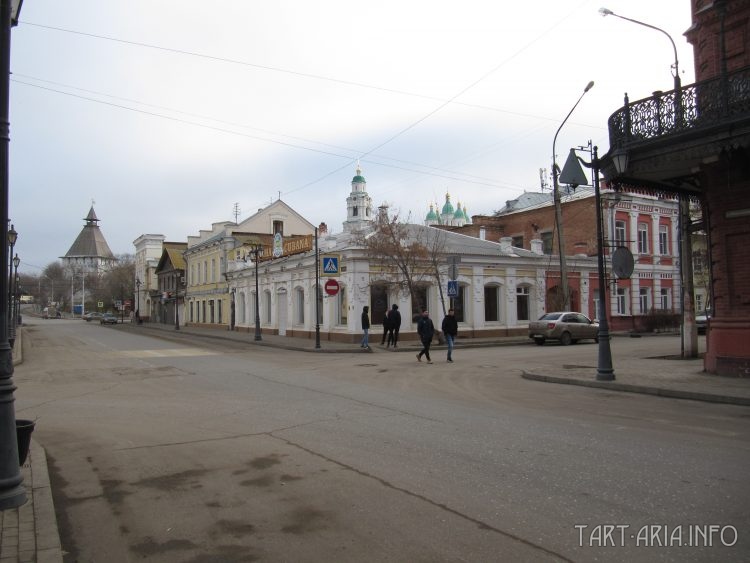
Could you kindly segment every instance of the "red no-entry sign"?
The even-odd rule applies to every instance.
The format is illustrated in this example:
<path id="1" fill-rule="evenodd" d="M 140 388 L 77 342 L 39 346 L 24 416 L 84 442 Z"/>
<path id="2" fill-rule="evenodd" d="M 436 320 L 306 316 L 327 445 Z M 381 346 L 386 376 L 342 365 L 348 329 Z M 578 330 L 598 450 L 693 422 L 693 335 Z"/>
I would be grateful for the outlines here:
<path id="1" fill-rule="evenodd" d="M 328 295 L 333 296 L 337 294 L 339 290 L 339 283 L 334 279 L 330 279 L 325 282 L 324 289 Z"/>

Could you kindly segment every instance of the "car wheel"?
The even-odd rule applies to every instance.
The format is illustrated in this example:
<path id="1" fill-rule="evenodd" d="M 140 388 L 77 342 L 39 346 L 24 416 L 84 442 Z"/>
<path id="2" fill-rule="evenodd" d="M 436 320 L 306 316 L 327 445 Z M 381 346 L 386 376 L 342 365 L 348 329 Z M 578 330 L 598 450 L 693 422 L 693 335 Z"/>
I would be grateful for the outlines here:
<path id="1" fill-rule="evenodd" d="M 535 338 L 534 341 L 537 345 L 541 346 L 544 345 L 545 341 L 545 339 L 543 338 Z"/>
<path id="2" fill-rule="evenodd" d="M 560 341 L 563 346 L 567 346 L 571 344 L 573 340 L 570 333 L 568 332 L 563 332 L 560 338 Z"/>

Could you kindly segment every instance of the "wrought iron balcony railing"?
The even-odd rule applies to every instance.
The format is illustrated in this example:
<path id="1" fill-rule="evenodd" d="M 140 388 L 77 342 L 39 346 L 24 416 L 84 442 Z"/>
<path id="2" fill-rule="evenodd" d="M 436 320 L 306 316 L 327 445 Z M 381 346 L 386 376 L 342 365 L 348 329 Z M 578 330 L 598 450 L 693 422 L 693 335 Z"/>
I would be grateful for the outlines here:
<path id="1" fill-rule="evenodd" d="M 608 125 L 611 149 L 625 148 L 633 144 L 672 135 L 718 126 L 735 121 L 741 118 L 750 118 L 750 66 L 721 77 L 689 85 L 679 91 L 657 92 L 651 97 L 630 103 L 626 94 L 624 107 L 610 116 Z"/>

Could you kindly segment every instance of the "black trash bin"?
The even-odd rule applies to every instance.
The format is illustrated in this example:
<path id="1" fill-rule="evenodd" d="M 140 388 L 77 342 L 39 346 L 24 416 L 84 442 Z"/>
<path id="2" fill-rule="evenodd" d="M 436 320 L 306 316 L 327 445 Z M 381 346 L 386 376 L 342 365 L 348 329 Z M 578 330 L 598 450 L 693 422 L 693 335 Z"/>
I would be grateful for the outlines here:
<path id="1" fill-rule="evenodd" d="M 35 426 L 35 422 L 31 420 L 22 420 L 16 419 L 16 426 L 19 460 L 19 465 L 23 465 L 27 458 L 30 446 L 31 436 Z"/>

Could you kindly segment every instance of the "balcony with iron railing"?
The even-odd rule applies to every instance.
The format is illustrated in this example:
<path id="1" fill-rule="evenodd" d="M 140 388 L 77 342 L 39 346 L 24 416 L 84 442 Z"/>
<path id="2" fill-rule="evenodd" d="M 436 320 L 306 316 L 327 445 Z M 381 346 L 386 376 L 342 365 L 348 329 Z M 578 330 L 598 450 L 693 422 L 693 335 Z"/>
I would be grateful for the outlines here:
<path id="1" fill-rule="evenodd" d="M 628 149 L 639 148 L 646 144 L 677 141 L 678 136 L 692 137 L 713 130 L 734 129 L 735 125 L 744 122 L 750 123 L 750 66 L 713 79 L 689 85 L 678 91 L 655 92 L 653 96 L 630 103 L 626 94 L 624 107 L 610 116 L 608 126 L 611 149 Z"/>

